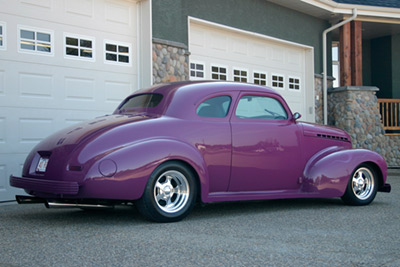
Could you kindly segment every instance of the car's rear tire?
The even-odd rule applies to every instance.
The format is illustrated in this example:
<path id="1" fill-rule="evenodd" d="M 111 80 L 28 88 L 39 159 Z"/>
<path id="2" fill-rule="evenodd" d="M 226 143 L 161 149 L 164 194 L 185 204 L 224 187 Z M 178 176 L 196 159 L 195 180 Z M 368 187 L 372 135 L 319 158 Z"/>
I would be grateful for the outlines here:
<path id="1" fill-rule="evenodd" d="M 373 201 L 376 195 L 378 186 L 378 181 L 376 173 L 368 164 L 361 164 L 354 170 L 350 177 L 345 193 L 342 197 L 342 199 L 346 204 L 356 206 L 368 205 Z"/>
<path id="2" fill-rule="evenodd" d="M 148 181 L 141 199 L 136 201 L 136 205 L 140 213 L 150 220 L 158 222 L 172 222 L 179 221 L 186 217 L 191 211 L 195 204 L 197 192 L 197 184 L 193 172 L 181 162 L 171 161 L 161 165 L 154 170 Z"/>

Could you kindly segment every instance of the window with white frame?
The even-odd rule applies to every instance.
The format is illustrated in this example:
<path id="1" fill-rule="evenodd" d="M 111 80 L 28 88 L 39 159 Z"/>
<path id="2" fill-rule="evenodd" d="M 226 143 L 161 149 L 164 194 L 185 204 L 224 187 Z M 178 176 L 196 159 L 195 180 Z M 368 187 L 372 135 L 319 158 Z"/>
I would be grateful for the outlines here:
<path id="1" fill-rule="evenodd" d="M 294 90 L 298 90 L 299 92 L 300 88 L 300 79 L 296 77 L 289 77 L 289 89 Z"/>
<path id="2" fill-rule="evenodd" d="M 262 72 L 254 72 L 253 74 L 253 78 L 254 84 L 263 85 L 261 86 L 266 86 L 267 84 L 267 74 Z"/>
<path id="3" fill-rule="evenodd" d="M 190 77 L 194 79 L 203 79 L 205 77 L 204 68 L 204 64 L 200 63 L 190 63 Z"/>
<path id="4" fill-rule="evenodd" d="M 211 78 L 214 80 L 227 80 L 227 68 L 223 67 L 216 66 L 212 66 L 211 69 Z"/>
<path id="5" fill-rule="evenodd" d="M 94 52 L 94 38 L 88 37 L 79 36 L 68 34 L 64 34 L 65 39 L 64 37 L 65 56 L 69 58 L 76 59 L 93 60 L 95 59 Z"/>
<path id="6" fill-rule="evenodd" d="M 19 37 L 19 52 L 35 53 L 39 54 L 48 55 L 53 55 L 54 51 L 53 50 L 54 45 L 53 42 L 53 35 L 54 35 L 53 31 L 47 30 L 40 30 L 27 27 L 18 27 Z"/>
<path id="7" fill-rule="evenodd" d="M 284 89 L 284 76 L 282 75 L 277 74 L 273 74 L 272 77 L 272 87 L 276 89 Z"/>
<path id="8" fill-rule="evenodd" d="M 0 50 L 5 50 L 6 48 L 6 27 L 5 23 L 1 22 L 0 23 Z"/>
<path id="9" fill-rule="evenodd" d="M 340 70 L 339 51 L 339 43 L 337 42 L 333 42 L 332 45 L 332 75 L 335 79 L 333 82 L 333 87 L 339 87 L 340 85 Z"/>
<path id="10" fill-rule="evenodd" d="M 129 44 L 121 43 L 110 41 L 105 41 L 105 62 L 110 63 L 117 63 L 130 65 L 131 63 L 131 45 Z"/>
<path id="11" fill-rule="evenodd" d="M 234 81 L 241 82 L 247 82 L 248 78 L 247 77 L 247 71 L 243 70 L 235 69 L 233 71 L 233 77 Z"/>

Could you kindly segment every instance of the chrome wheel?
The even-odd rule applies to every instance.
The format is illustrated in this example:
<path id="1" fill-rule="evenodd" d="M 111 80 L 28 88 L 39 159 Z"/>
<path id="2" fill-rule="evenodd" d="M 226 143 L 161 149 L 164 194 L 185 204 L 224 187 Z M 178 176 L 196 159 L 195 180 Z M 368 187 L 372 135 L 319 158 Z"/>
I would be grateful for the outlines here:
<path id="1" fill-rule="evenodd" d="M 178 171 L 174 170 L 170 170 L 161 174 L 157 179 L 154 186 L 154 194 L 153 192 L 154 199 L 158 207 L 163 211 L 167 213 L 175 213 L 180 211 L 187 203 L 189 198 L 190 190 L 188 181 L 184 174 Z"/>
<path id="2" fill-rule="evenodd" d="M 153 221 L 162 222 L 175 222 L 183 219 L 190 213 L 194 206 L 197 199 L 198 190 L 196 177 L 190 166 L 178 161 L 168 161 L 157 167 L 152 173 L 148 180 L 145 188 L 142 197 L 135 202 L 136 206 L 142 215 Z"/>
<path id="3" fill-rule="evenodd" d="M 357 198 L 361 200 L 365 200 L 369 198 L 372 194 L 374 191 L 375 184 L 374 177 L 370 170 L 364 167 L 361 167 L 355 171 L 353 176 L 352 179 L 352 189 L 354 194 Z"/>
<path id="4" fill-rule="evenodd" d="M 374 199 L 376 195 L 378 186 L 378 177 L 374 169 L 369 165 L 364 163 L 358 166 L 351 175 L 348 180 L 347 186 L 342 199 L 346 204 L 358 206 L 370 204 Z"/>

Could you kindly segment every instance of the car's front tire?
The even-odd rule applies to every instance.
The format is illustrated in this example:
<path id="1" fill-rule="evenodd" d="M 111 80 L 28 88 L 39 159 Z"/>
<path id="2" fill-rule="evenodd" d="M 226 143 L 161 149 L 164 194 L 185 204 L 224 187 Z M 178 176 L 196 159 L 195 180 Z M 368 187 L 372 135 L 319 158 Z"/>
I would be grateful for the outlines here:
<path id="1" fill-rule="evenodd" d="M 345 193 L 342 197 L 342 199 L 346 204 L 356 206 L 367 205 L 371 203 L 374 199 L 377 192 L 378 182 L 376 173 L 373 168 L 366 164 L 361 164 L 355 169 L 350 177 Z"/>
<path id="2" fill-rule="evenodd" d="M 173 222 L 181 220 L 187 216 L 191 211 L 195 204 L 197 192 L 197 184 L 193 172 L 186 166 L 180 162 L 170 161 L 172 162 L 166 162 L 155 169 L 149 179 L 142 197 L 136 203 L 136 205 L 141 214 L 152 221 L 161 222 Z"/>

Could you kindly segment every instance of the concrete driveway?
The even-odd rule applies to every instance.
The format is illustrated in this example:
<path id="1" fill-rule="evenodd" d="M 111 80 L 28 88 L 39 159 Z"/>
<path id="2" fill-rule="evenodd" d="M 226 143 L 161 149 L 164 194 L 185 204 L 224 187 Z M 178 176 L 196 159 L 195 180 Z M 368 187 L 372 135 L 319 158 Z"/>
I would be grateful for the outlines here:
<path id="1" fill-rule="evenodd" d="M 338 199 L 281 200 L 248 202 L 211 204 L 204 207 L 196 207 L 190 216 L 182 222 L 167 224 L 150 223 L 142 218 L 133 207 L 121 207 L 112 211 L 88 212 L 77 210 L 48 210 L 42 205 L 0 205 L 0 266 L 400 266 L 400 171 L 391 171 L 388 182 L 392 184 L 392 194 L 379 193 L 371 205 L 363 207 L 354 207 L 346 206 Z"/>

